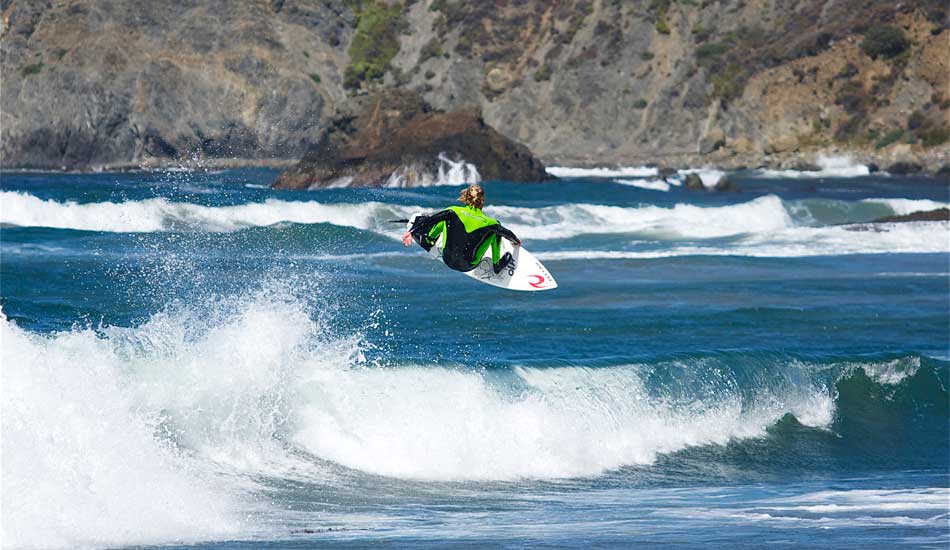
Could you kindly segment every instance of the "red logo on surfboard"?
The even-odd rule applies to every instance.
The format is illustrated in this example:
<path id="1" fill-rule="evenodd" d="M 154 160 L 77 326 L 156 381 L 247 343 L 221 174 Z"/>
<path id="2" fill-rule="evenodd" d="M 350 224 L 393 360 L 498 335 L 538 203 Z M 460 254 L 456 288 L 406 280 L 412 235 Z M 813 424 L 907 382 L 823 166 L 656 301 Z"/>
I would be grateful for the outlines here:
<path id="1" fill-rule="evenodd" d="M 544 276 L 538 275 L 530 275 L 530 277 L 537 280 L 527 283 L 531 286 L 538 289 L 544 288 L 544 284 L 546 280 Z"/>

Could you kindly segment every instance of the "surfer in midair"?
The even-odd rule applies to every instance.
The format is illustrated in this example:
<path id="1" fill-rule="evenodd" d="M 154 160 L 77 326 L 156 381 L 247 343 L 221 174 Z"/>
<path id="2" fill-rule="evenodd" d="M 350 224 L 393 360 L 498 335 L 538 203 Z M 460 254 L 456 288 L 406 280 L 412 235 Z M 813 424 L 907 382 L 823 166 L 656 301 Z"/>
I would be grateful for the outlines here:
<path id="1" fill-rule="evenodd" d="M 452 269 L 459 271 L 466 272 L 476 268 L 486 251 L 490 247 L 494 273 L 498 274 L 507 267 L 512 258 L 509 252 L 500 256 L 500 238 L 504 237 L 516 246 L 520 246 L 521 242 L 515 234 L 503 226 L 496 220 L 485 215 L 482 211 L 484 204 L 484 190 L 480 185 L 474 184 L 460 192 L 459 199 L 465 206 L 451 206 L 444 210 L 430 216 L 419 215 L 413 218 L 410 228 L 403 236 L 403 244 L 408 247 L 414 240 L 428 252 L 436 243 L 440 236 L 444 235 L 442 258 L 445 264 Z"/>

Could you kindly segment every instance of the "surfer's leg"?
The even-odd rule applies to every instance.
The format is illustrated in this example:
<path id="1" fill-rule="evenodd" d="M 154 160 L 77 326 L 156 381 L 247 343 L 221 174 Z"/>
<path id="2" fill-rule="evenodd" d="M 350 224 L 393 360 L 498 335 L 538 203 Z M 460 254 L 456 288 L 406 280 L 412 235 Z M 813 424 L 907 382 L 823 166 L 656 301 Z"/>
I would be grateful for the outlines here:
<path id="1" fill-rule="evenodd" d="M 480 262 L 489 246 L 492 246 L 492 255 L 493 263 L 497 262 L 497 253 L 496 249 L 497 245 L 496 243 L 497 239 L 494 235 L 488 234 L 475 249 L 474 256 L 470 261 L 472 266 L 477 266 Z"/>
<path id="2" fill-rule="evenodd" d="M 507 252 L 499 258 L 500 250 L 500 237 L 497 235 L 492 235 L 492 254 L 493 270 L 495 274 L 498 274 L 508 266 L 512 258 L 510 252 Z"/>

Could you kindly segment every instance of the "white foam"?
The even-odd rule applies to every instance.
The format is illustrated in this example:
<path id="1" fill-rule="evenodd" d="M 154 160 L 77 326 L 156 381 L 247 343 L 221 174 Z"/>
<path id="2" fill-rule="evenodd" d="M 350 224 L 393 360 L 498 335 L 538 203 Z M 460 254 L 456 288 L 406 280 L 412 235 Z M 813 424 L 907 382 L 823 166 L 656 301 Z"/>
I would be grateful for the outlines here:
<path id="1" fill-rule="evenodd" d="M 185 455 L 154 437 L 156 411 L 144 411 L 123 385 L 127 363 L 119 351 L 87 329 L 43 337 L 32 335 L 16 327 L 0 313 L 0 336 L 2 340 L 3 494 L 2 539 L 5 547 L 66 547 L 141 544 L 166 541 L 185 542 L 235 535 L 242 527 L 234 495 L 224 493 L 202 469 Z"/>
<path id="2" fill-rule="evenodd" d="M 384 186 L 393 188 L 414 187 L 451 186 L 469 185 L 481 182 L 481 176 L 474 164 L 467 162 L 463 159 L 456 161 L 449 158 L 444 153 L 440 153 L 438 157 L 439 164 L 435 174 L 423 173 L 416 173 L 413 168 L 405 167 L 392 173 Z"/>
<path id="3" fill-rule="evenodd" d="M 816 160 L 819 171 L 774 170 L 768 169 L 758 171 L 758 176 L 772 178 L 822 178 L 826 177 L 847 178 L 865 176 L 871 174 L 868 166 L 856 163 L 849 156 L 819 156 Z"/>
<path id="4" fill-rule="evenodd" d="M 621 167 L 612 168 L 604 167 L 584 168 L 580 167 L 550 166 L 545 169 L 550 174 L 560 178 L 614 178 L 629 177 L 642 178 L 658 176 L 658 169 L 654 167 L 639 166 Z"/>
<path id="5" fill-rule="evenodd" d="M 655 180 L 639 179 L 614 179 L 613 182 L 620 184 L 649 190 L 662 191 L 669 191 L 671 186 L 669 182 L 663 180 L 653 179 Z"/>
<path id="6" fill-rule="evenodd" d="M 636 233 L 679 238 L 711 238 L 751 233 L 772 232 L 789 226 L 793 223 L 781 201 L 777 196 L 765 196 L 743 203 L 718 207 L 701 207 L 690 204 L 678 204 L 669 208 L 647 205 L 634 208 L 585 204 L 570 204 L 534 209 L 501 206 L 485 208 L 522 238 L 543 239 L 565 238 L 583 234 Z"/>
<path id="7" fill-rule="evenodd" d="M 665 515 L 712 519 L 720 522 L 757 523 L 773 523 L 775 527 L 788 528 L 842 528 L 887 526 L 926 527 L 946 527 L 950 508 L 950 488 L 920 488 L 916 489 L 866 489 L 821 491 L 785 497 L 764 499 L 739 508 L 726 506 L 702 509 L 692 508 L 675 508 L 658 512 Z"/>

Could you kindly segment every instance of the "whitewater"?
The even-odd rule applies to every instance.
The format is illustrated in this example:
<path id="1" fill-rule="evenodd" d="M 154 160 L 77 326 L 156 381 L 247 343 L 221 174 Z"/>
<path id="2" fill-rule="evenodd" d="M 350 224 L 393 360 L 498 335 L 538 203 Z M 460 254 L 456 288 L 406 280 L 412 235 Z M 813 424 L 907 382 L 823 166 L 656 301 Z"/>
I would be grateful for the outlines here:
<path id="1" fill-rule="evenodd" d="M 766 538 L 817 548 L 944 546 L 949 542 L 948 417 L 950 228 L 946 222 L 872 223 L 877 218 L 948 207 L 946 185 L 858 174 L 839 179 L 748 175 L 735 194 L 645 188 L 611 180 L 652 174 L 562 172 L 567 180 L 538 187 L 487 181 L 489 212 L 522 237 L 564 284 L 549 296 L 508 295 L 461 278 L 398 242 L 402 226 L 387 221 L 451 204 L 458 186 L 281 192 L 266 189 L 272 170 L 235 170 L 219 172 L 74 175 L 4 174 L 0 193 L 0 381 L 2 389 L 2 544 L 4 548 L 241 547 L 482 546 L 755 546 Z"/>

